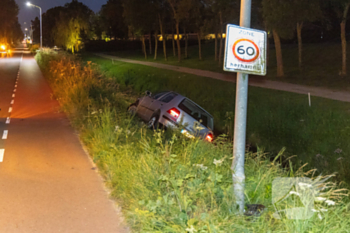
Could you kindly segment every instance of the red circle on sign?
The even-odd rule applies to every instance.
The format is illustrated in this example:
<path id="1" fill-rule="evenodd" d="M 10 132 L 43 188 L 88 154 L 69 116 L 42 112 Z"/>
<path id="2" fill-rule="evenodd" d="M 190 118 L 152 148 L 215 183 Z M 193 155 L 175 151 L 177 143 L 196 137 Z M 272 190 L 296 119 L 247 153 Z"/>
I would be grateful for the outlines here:
<path id="1" fill-rule="evenodd" d="M 243 62 L 251 62 L 256 60 L 259 56 L 259 49 L 257 45 L 251 40 L 247 39 L 240 39 L 236 41 L 233 46 L 232 50 L 235 57 L 239 60 Z M 256 56 L 255 56 L 251 59 L 247 60 L 239 57 L 236 53 L 235 49 L 237 44 L 242 41 L 246 41 L 252 43 L 255 48 L 257 52 Z"/>

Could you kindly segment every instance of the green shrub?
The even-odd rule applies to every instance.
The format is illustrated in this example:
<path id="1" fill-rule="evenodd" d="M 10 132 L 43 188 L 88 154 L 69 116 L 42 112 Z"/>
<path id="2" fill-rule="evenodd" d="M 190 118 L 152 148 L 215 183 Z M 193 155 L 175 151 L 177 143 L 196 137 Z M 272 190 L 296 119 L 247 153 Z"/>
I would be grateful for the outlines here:
<path id="1" fill-rule="evenodd" d="M 40 48 L 40 44 L 31 44 L 28 46 L 30 51 L 32 54 L 36 54 L 37 50 L 41 49 Z"/>

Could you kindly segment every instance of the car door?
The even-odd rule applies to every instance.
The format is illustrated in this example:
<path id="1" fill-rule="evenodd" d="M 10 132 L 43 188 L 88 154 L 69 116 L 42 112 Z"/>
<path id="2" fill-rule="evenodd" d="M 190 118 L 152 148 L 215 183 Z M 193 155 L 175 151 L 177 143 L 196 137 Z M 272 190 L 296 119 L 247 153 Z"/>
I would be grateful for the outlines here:
<path id="1" fill-rule="evenodd" d="M 145 118 L 148 114 L 149 108 L 153 100 L 153 98 L 148 96 L 144 96 L 140 101 L 139 104 L 138 109 L 139 107 L 138 113 L 140 117 L 144 120 L 149 120 Z"/>
<path id="2" fill-rule="evenodd" d="M 141 106 L 140 117 L 146 121 L 148 121 L 152 115 L 154 111 L 154 109 L 152 106 L 156 105 L 157 107 L 159 100 L 157 100 L 169 92 L 162 92 L 149 97 L 151 96 L 145 96 L 143 99 L 140 103 Z"/>

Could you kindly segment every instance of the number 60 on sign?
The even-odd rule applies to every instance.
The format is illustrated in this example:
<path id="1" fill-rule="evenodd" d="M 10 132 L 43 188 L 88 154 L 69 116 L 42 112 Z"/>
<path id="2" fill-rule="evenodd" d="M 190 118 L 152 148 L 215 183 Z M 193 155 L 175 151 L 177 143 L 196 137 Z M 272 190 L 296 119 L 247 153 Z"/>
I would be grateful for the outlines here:
<path id="1" fill-rule="evenodd" d="M 260 75 L 266 75 L 266 32 L 258 30 L 240 27 L 235 25 L 227 25 L 227 35 L 225 52 L 224 67 L 225 71 L 237 72 Z"/>

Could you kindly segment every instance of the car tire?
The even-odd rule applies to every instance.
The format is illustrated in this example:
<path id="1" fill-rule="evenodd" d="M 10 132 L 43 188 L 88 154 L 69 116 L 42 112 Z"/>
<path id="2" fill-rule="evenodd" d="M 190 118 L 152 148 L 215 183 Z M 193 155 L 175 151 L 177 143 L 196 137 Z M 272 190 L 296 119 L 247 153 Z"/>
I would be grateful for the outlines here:
<path id="1" fill-rule="evenodd" d="M 133 116 L 136 115 L 137 109 L 137 105 L 135 104 L 133 104 L 129 106 L 127 110 L 129 114 Z"/>
<path id="2" fill-rule="evenodd" d="M 153 114 L 149 121 L 148 120 L 147 126 L 148 128 L 156 130 L 157 129 L 158 129 L 159 124 L 158 119 L 159 121 L 159 115 L 157 114 Z"/>

